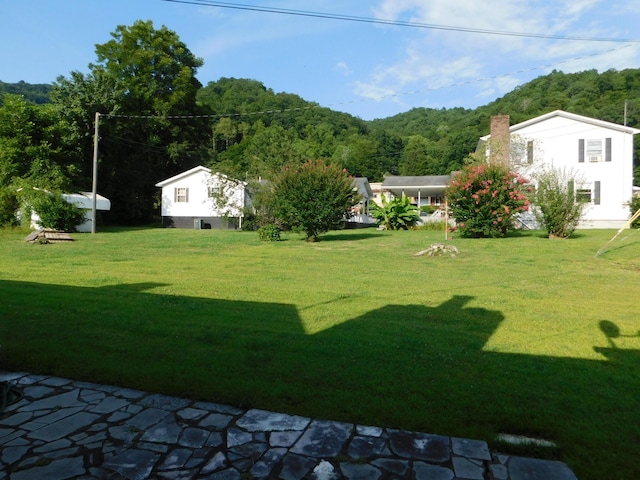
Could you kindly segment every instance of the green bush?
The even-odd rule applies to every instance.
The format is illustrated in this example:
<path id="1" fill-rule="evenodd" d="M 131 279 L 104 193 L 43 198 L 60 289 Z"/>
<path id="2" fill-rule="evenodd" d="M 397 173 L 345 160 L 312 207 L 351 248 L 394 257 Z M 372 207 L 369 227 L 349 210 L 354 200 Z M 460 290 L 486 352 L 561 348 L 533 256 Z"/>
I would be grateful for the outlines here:
<path id="1" fill-rule="evenodd" d="M 640 197 L 636 196 L 634 196 L 631 201 L 630 204 L 630 211 L 632 217 L 639 209 L 640 211 Z M 637 218 L 631 225 L 632 228 L 640 228 L 640 218 Z"/>
<path id="2" fill-rule="evenodd" d="M 415 226 L 410 229 L 414 230 L 435 231 L 440 231 L 444 232 L 448 225 L 445 220 L 439 220 L 435 221 L 431 221 L 423 222 L 422 224 Z"/>
<path id="3" fill-rule="evenodd" d="M 71 232 L 75 231 L 76 227 L 85 221 L 85 216 L 84 211 L 75 205 L 66 201 L 61 194 L 42 193 L 42 194 L 34 196 L 31 205 L 33 209 L 38 215 L 40 219 L 40 224 L 42 228 Z"/>
<path id="4" fill-rule="evenodd" d="M 389 200 L 382 193 L 381 198 L 382 206 L 374 204 L 370 206 L 370 215 L 375 219 L 379 225 L 388 230 L 406 230 L 416 225 L 420 219 L 417 207 L 411 204 L 409 198 L 405 195 Z"/>
<path id="5" fill-rule="evenodd" d="M 536 176 L 537 186 L 533 199 L 535 206 L 533 212 L 538 222 L 547 232 L 550 238 L 568 238 L 575 230 L 583 216 L 587 203 L 578 199 L 574 186 L 582 182 L 573 173 L 562 170 L 553 169 L 544 171 Z"/>
<path id="6" fill-rule="evenodd" d="M 513 228 L 513 218 L 516 213 L 528 210 L 529 206 L 528 194 L 530 189 L 527 185 L 528 181 L 501 164 L 485 163 L 467 166 L 451 180 L 446 193 L 448 198 L 451 217 L 455 218 L 457 229 L 463 237 L 503 237 L 508 230 Z"/>
<path id="7" fill-rule="evenodd" d="M 353 184 L 353 178 L 349 176 L 346 170 L 334 164 L 325 164 L 323 160 L 310 161 L 299 166 L 285 168 L 275 180 L 268 201 L 268 209 L 279 224 L 290 227 L 293 231 L 304 231 L 307 241 L 317 241 L 319 234 L 341 227 L 345 216 L 352 206 L 356 204 L 358 200 Z"/>
<path id="8" fill-rule="evenodd" d="M 425 214 L 430 215 L 434 213 L 434 212 L 438 210 L 438 206 L 434 205 L 424 205 L 419 208 L 420 212 L 424 212 Z"/>
<path id="9" fill-rule="evenodd" d="M 281 230 L 275 225 L 271 224 L 269 225 L 265 225 L 261 227 L 257 230 L 258 236 L 261 241 L 272 241 L 270 242 L 280 241 L 280 236 Z"/>
<path id="10" fill-rule="evenodd" d="M 0 226 L 13 226 L 18 223 L 16 215 L 19 205 L 16 193 L 11 188 L 0 188 Z"/>

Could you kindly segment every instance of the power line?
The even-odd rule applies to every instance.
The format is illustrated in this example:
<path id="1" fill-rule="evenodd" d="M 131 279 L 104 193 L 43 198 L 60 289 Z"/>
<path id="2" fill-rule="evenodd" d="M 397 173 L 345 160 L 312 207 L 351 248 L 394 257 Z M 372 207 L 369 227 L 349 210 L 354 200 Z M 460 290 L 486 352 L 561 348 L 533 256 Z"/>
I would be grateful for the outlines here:
<path id="1" fill-rule="evenodd" d="M 628 44 L 603 51 L 569 59 L 554 63 L 536 66 L 502 74 L 485 77 L 479 77 L 472 79 L 424 89 L 402 92 L 386 95 L 342 102 L 337 102 L 328 104 L 324 107 L 318 104 L 302 107 L 261 111 L 219 114 L 183 115 L 169 115 L 165 116 L 155 115 L 99 114 L 103 117 L 110 118 L 122 118 L 129 119 L 133 118 L 190 119 L 218 119 L 226 117 L 232 118 L 237 117 L 247 117 L 259 115 L 268 115 L 301 111 L 305 111 L 317 108 L 328 108 L 349 105 L 371 101 L 377 101 L 404 96 L 430 92 L 443 89 L 459 87 L 479 82 L 484 82 L 500 78 L 512 76 L 537 70 L 552 68 L 564 64 L 606 54 L 629 47 L 634 46 L 634 44 Z M 165 1 L 177 1 L 175 0 L 162 0 Z"/>
<path id="2" fill-rule="evenodd" d="M 631 39 L 608 37 L 598 37 L 576 36 L 546 34 L 471 28 L 397 20 L 381 19 L 366 17 L 329 13 L 319 12 L 242 4 L 209 0 L 161 0 L 166 2 L 249 11 L 295 16 L 328 19 L 374 24 L 407 27 L 458 32 L 491 35 L 576 41 L 603 42 L 630 43 L 640 43 L 640 39 Z"/>

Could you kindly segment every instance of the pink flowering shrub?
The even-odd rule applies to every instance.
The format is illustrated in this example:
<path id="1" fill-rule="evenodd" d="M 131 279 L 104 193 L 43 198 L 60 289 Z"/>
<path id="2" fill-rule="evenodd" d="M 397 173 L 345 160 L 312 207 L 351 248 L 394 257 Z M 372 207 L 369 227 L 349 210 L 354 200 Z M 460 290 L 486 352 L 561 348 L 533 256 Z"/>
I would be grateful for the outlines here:
<path id="1" fill-rule="evenodd" d="M 513 217 L 516 213 L 528 210 L 529 206 L 528 195 L 530 191 L 527 180 L 517 174 L 510 171 L 507 167 L 496 164 L 477 164 L 466 167 L 451 180 L 446 192 L 451 216 L 456 220 L 458 233 L 465 237 L 503 237 L 513 225 Z"/>

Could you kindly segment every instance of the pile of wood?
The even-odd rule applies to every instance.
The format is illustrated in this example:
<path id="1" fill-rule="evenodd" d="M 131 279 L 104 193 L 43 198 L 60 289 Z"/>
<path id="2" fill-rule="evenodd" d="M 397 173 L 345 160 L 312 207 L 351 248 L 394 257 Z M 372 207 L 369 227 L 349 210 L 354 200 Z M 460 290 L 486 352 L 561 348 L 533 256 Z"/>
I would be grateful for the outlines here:
<path id="1" fill-rule="evenodd" d="M 25 241 L 32 243 L 48 244 L 49 243 L 58 243 L 72 241 L 70 234 L 66 232 L 54 230 L 36 230 L 29 234 L 25 239 Z"/>

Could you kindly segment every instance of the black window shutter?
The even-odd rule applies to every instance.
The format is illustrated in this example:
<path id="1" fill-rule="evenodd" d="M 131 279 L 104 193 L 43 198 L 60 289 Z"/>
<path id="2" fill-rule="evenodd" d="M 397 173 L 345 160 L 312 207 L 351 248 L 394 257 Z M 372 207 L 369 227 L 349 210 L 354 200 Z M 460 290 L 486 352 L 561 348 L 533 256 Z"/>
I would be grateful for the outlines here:
<path id="1" fill-rule="evenodd" d="M 611 162 L 612 158 L 612 139 L 610 138 L 606 138 L 605 141 L 605 161 L 607 162 Z"/>
<path id="2" fill-rule="evenodd" d="M 585 140 L 583 139 L 579 139 L 579 160 L 578 158 L 579 163 L 584 163 L 585 149 Z"/>
<path id="3" fill-rule="evenodd" d="M 596 205 L 600 205 L 601 186 L 601 182 L 599 181 L 595 181 L 594 184 L 594 204 Z"/>
<path id="4" fill-rule="evenodd" d="M 174 188 L 174 202 L 177 202 L 178 200 L 178 189 L 176 188 Z"/>

